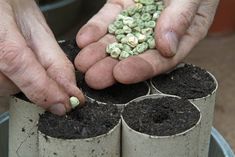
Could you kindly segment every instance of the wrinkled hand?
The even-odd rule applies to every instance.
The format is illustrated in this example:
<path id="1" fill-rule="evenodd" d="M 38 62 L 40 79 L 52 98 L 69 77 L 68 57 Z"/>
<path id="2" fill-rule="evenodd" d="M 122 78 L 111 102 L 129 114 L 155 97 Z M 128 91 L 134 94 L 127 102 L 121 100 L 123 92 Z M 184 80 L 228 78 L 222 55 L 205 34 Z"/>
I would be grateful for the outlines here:
<path id="1" fill-rule="evenodd" d="M 107 87 L 113 84 L 117 81 L 126 84 L 139 82 L 145 80 L 170 69 L 183 60 L 191 50 L 199 41 L 205 37 L 214 17 L 219 0 L 164 0 L 166 7 L 157 22 L 157 25 L 155 31 L 157 50 L 149 50 L 145 53 L 137 56 L 134 56 L 119 62 L 106 55 L 105 50 L 107 44 L 115 42 L 115 37 L 106 33 L 108 25 L 113 22 L 118 14 L 124 9 L 134 4 L 133 0 L 108 0 L 104 7 L 77 33 L 77 44 L 83 49 L 76 58 L 75 63 L 76 67 L 81 71 L 86 73 L 86 81 L 92 88 L 101 89 Z"/>
<path id="2" fill-rule="evenodd" d="M 84 101 L 84 97 L 80 90 L 76 86 L 76 84 L 73 65 L 66 57 L 58 45 L 51 31 L 48 27 L 39 9 L 33 0 L 1 0 L 0 3 L 0 66 L 0 96 L 15 94 L 21 90 L 31 101 L 58 115 L 62 115 L 71 109 L 69 102 L 69 96 L 77 96 L 81 101 Z"/>

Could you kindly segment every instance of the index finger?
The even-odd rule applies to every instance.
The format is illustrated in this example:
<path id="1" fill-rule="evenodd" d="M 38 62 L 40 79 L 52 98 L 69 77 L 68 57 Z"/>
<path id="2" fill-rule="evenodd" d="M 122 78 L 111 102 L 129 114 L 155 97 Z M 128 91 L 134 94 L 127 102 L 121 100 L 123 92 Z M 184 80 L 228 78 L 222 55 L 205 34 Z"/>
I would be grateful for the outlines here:
<path id="1" fill-rule="evenodd" d="M 0 18 L 5 20 L 0 24 L 1 29 L 0 30 L 0 71 L 12 81 L 20 88 L 31 101 L 49 110 L 55 114 L 60 115 L 65 114 L 66 110 L 70 110 L 69 103 L 69 96 L 57 85 L 55 81 L 50 78 L 47 74 L 45 70 L 42 66 L 37 60 L 33 52 L 28 48 L 26 43 L 16 25 L 13 14 L 11 9 L 6 7 L 5 8 L 0 6 Z"/>

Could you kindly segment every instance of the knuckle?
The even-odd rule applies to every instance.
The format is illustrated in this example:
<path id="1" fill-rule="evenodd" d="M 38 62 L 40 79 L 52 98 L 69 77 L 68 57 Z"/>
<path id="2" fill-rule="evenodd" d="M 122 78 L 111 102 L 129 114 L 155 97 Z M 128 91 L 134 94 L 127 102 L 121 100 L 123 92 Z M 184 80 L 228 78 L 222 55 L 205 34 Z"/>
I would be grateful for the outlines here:
<path id="1" fill-rule="evenodd" d="M 191 19 L 189 15 L 192 14 L 191 12 L 187 10 L 188 11 L 181 12 L 179 15 L 179 19 L 178 17 L 179 23 L 179 24 L 185 26 L 183 27 L 188 27 L 190 25 L 191 21 Z"/>
<path id="2" fill-rule="evenodd" d="M 200 18 L 193 23 L 193 27 L 195 27 L 197 31 L 196 35 L 197 35 L 199 40 L 200 40 L 206 37 L 206 36 L 208 32 L 209 25 L 210 25 L 207 19 L 202 17 Z"/>
<path id="3" fill-rule="evenodd" d="M 11 42 L 3 42 L 1 43 L 0 44 L 0 63 L 1 67 L 0 68 L 3 72 L 8 74 L 12 74 L 18 71 L 19 70 L 19 66 L 22 65 L 23 62 L 21 58 L 22 58 L 20 51 L 25 51 L 23 50 L 27 48 L 26 47 L 18 45 L 18 44 Z"/>
<path id="4" fill-rule="evenodd" d="M 194 17 L 197 10 L 198 10 L 199 4 L 197 1 L 194 1 L 190 2 L 186 8 L 181 12 L 180 12 L 179 16 L 179 20 L 180 24 L 187 27 L 190 26 L 191 22 L 192 22 L 193 18 Z"/>

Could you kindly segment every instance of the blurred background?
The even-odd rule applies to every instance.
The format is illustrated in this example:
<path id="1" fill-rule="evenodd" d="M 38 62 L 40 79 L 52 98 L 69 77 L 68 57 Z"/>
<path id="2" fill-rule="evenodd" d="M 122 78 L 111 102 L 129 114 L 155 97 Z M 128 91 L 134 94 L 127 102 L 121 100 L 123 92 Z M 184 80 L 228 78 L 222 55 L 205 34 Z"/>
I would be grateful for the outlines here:
<path id="1" fill-rule="evenodd" d="M 185 61 L 199 66 L 206 69 L 215 75 L 219 83 L 219 86 L 216 103 L 214 123 L 215 128 L 220 132 L 231 145 L 234 151 L 235 149 L 235 93 L 235 74 L 233 71 L 235 68 L 235 7 L 235 0 L 221 0 L 214 22 L 208 33 L 208 36 L 195 47 Z M 88 19 L 92 17 L 104 4 L 105 0 L 41 0 L 39 3 L 41 9 L 58 40 L 63 39 L 69 39 L 74 38 L 80 27 L 86 23 Z M 7 98 L 0 97 L 0 114 L 6 111 L 8 107 Z"/>

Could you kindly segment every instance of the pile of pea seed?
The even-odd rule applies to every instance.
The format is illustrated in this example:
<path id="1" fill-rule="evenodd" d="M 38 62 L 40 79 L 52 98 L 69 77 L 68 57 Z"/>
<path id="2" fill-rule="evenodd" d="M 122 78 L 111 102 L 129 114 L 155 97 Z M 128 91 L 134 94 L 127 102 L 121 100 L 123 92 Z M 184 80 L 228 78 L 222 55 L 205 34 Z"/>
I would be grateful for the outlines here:
<path id="1" fill-rule="evenodd" d="M 159 18 L 161 13 L 164 8 L 163 0 L 135 0 L 135 6 L 130 7 L 120 13 L 112 24 L 109 25 L 108 30 L 109 33 L 115 35 L 117 42 L 110 44 L 106 47 L 106 52 L 113 58 L 121 60 L 125 59 L 131 56 L 137 55 L 142 53 L 149 49 L 155 49 L 154 28 L 155 28 L 157 19 Z"/>

